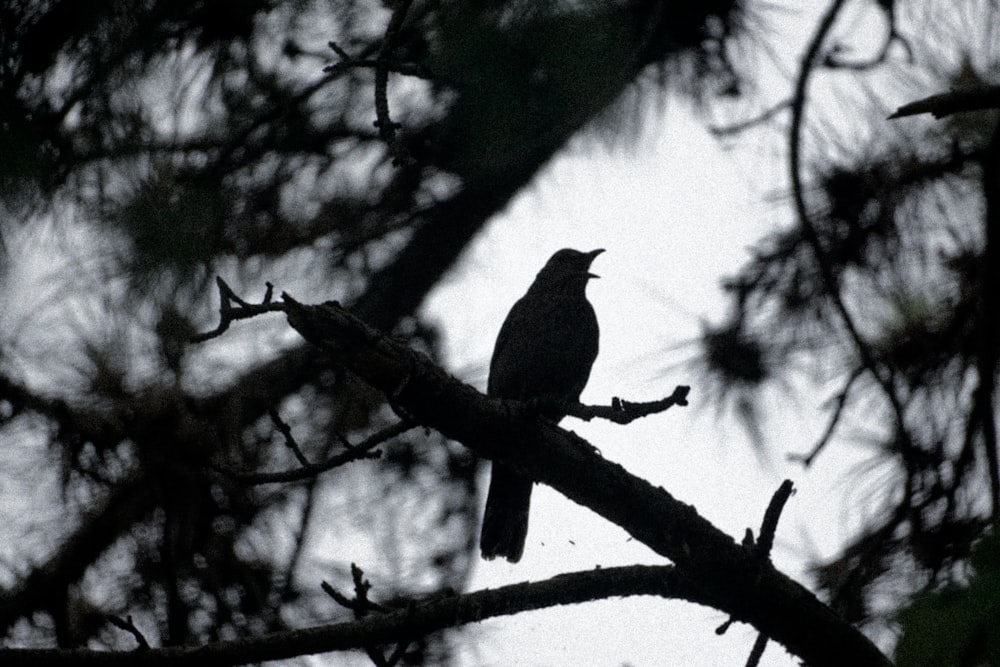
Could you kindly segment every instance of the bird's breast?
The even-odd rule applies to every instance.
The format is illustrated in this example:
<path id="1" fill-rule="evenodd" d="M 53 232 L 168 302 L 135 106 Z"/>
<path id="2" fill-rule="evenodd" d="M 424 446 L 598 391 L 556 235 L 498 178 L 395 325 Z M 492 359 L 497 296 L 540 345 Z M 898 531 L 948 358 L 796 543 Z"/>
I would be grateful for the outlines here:
<path id="1" fill-rule="evenodd" d="M 599 334 L 597 320 L 592 307 L 585 299 L 530 299 L 526 297 L 515 305 L 501 329 L 490 370 L 490 394 L 512 398 L 528 398 L 545 395 L 555 395 L 576 401 L 588 378 L 598 350 Z"/>

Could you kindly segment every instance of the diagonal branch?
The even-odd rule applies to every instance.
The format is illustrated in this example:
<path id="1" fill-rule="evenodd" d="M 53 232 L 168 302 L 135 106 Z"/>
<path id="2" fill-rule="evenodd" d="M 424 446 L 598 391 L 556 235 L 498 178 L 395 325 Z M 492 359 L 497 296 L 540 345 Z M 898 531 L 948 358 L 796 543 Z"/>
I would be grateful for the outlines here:
<path id="1" fill-rule="evenodd" d="M 619 526 L 658 553 L 670 559 L 700 593 L 702 601 L 741 621 L 748 622 L 813 665 L 888 665 L 888 661 L 865 636 L 838 617 L 807 590 L 776 570 L 769 562 L 762 563 L 684 503 L 601 457 L 586 441 L 539 418 L 525 405 L 490 398 L 448 375 L 426 357 L 360 321 L 336 303 L 306 306 L 283 294 L 290 324 L 312 343 L 388 397 L 415 420 L 471 448 L 480 455 L 496 460 L 584 505 Z"/>

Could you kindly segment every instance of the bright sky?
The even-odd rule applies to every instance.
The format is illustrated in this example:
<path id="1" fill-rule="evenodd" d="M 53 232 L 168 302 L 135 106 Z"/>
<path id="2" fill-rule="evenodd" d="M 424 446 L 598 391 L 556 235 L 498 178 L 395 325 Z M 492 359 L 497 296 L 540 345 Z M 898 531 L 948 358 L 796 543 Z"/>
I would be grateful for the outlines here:
<path id="1" fill-rule="evenodd" d="M 698 334 L 701 319 L 719 322 L 727 308 L 718 283 L 747 259 L 747 248 L 770 228 L 769 219 L 784 219 L 779 207 L 766 207 L 760 187 L 772 187 L 785 164 L 724 152 L 685 106 L 671 103 L 665 115 L 651 119 L 633 147 L 610 150 L 586 142 L 553 163 L 472 248 L 451 279 L 430 298 L 425 310 L 442 324 L 450 367 L 482 389 L 496 333 L 509 307 L 521 296 L 551 253 L 563 247 L 606 249 L 592 269 L 602 277 L 587 288 L 601 325 L 601 350 L 582 401 L 607 404 L 613 396 L 646 401 L 669 394 L 676 384 L 692 384 L 692 400 L 699 400 L 698 379 L 677 363 L 688 355 L 668 351 Z M 798 489 L 783 514 L 773 557 L 780 569 L 808 585 L 800 570 L 804 555 L 831 552 L 844 533 L 844 504 L 829 501 L 846 493 L 840 476 L 854 463 L 836 455 L 822 457 L 812 472 L 784 462 L 784 453 L 808 451 L 823 427 L 815 410 L 822 396 L 787 398 L 765 425 L 770 461 L 757 457 L 743 431 L 731 420 L 716 421 L 713 409 L 676 408 L 626 426 L 565 420 L 562 425 L 584 435 L 610 459 L 688 503 L 738 541 L 748 526 L 756 533 L 770 497 L 786 476 Z M 468 665 L 743 665 L 757 633 L 746 625 L 736 625 L 722 638 L 713 632 L 727 618 L 715 610 L 654 598 L 633 598 L 527 613 L 478 625 L 463 657 Z M 535 486 L 526 552 L 520 564 L 480 561 L 471 590 L 545 578 L 564 572 L 635 563 L 663 564 L 664 560 L 601 518 L 544 486 Z M 796 665 L 781 647 L 770 644 L 763 665 Z"/>

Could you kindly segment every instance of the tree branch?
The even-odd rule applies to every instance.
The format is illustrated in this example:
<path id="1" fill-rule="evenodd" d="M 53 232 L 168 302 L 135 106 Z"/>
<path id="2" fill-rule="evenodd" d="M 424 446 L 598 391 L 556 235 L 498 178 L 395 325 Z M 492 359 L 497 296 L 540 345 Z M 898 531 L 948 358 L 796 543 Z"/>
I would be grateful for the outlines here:
<path id="1" fill-rule="evenodd" d="M 190 343 L 200 343 L 219 336 L 228 330 L 231 323 L 236 320 L 253 318 L 261 313 L 279 311 L 283 309 L 282 304 L 271 303 L 273 287 L 270 283 L 266 283 L 266 292 L 260 304 L 251 304 L 240 298 L 221 277 L 217 277 L 216 282 L 219 293 L 220 301 L 219 311 L 220 315 L 220 321 L 216 328 L 210 331 L 192 336 Z"/>
<path id="2" fill-rule="evenodd" d="M 622 596 L 655 595 L 667 598 L 683 598 L 697 603 L 708 604 L 701 592 L 670 566 L 629 566 L 563 574 L 544 581 L 520 583 L 461 595 L 437 595 L 385 613 L 370 613 L 362 619 L 215 643 L 199 647 L 172 647 L 129 652 L 43 649 L 0 649 L 0 662 L 7 667 L 116 667 L 131 666 L 224 667 L 395 643 L 402 639 L 416 639 L 436 631 L 492 618 L 560 605 Z"/>
<path id="3" fill-rule="evenodd" d="M 934 118 L 940 119 L 956 113 L 1000 108 L 1000 85 L 995 85 L 971 89 L 953 90 L 944 93 L 936 94 L 901 106 L 887 118 L 892 119 L 926 113 L 932 114 Z"/>
<path id="4" fill-rule="evenodd" d="M 761 562 L 685 504 L 600 456 L 588 442 L 538 417 L 525 404 L 489 398 L 445 373 L 426 357 L 359 320 L 334 302 L 308 307 L 283 294 L 289 323 L 307 339 L 374 387 L 419 422 L 465 444 L 479 454 L 502 463 L 539 482 L 547 484 L 570 499 L 589 508 L 619 526 L 658 553 L 674 561 L 683 575 L 700 591 L 701 601 L 749 623 L 813 665 L 889 665 L 888 660 L 858 631 L 839 618 L 808 591 L 776 570 L 769 562 Z"/>
<path id="5" fill-rule="evenodd" d="M 674 406 L 688 406 L 687 396 L 690 391 L 690 386 L 678 385 L 672 394 L 661 399 L 647 402 L 631 402 L 615 397 L 609 406 L 592 406 L 548 396 L 539 397 L 528 402 L 532 408 L 553 413 L 563 413 L 587 421 L 598 418 L 624 425 L 643 417 L 661 413 Z"/>
<path id="6" fill-rule="evenodd" d="M 393 157 L 393 165 L 398 166 L 412 166 L 413 160 L 396 136 L 399 125 L 391 120 L 388 103 L 388 91 L 389 57 L 395 46 L 396 39 L 413 0 L 396 0 L 395 5 L 379 50 L 375 70 L 375 105 L 377 118 L 375 125 L 381 137 L 388 147 Z"/>
<path id="7" fill-rule="evenodd" d="M 213 466 L 214 470 L 243 484 L 254 485 L 299 481 L 313 478 L 324 472 L 357 460 L 379 458 L 380 452 L 373 450 L 380 445 L 414 428 L 415 424 L 405 421 L 388 426 L 373 434 L 357 445 L 345 442 L 346 451 L 337 454 L 317 463 L 305 463 L 297 468 L 275 472 L 242 473 L 219 465 Z"/>
<path id="8" fill-rule="evenodd" d="M 805 191 L 801 173 L 802 133 L 809 80 L 818 62 L 823 44 L 845 4 L 845 0 L 834 0 L 823 16 L 802 59 L 793 97 L 792 112 L 789 131 L 789 175 L 791 182 L 794 205 L 799 218 L 804 237 L 813 251 L 825 288 L 855 347 L 862 363 L 882 390 L 891 406 L 907 472 L 905 493 L 908 505 L 912 492 L 913 468 L 913 448 L 906 426 L 902 401 L 897 393 L 893 377 L 879 364 L 859 330 L 841 294 L 839 281 L 814 224 L 805 200 Z"/>

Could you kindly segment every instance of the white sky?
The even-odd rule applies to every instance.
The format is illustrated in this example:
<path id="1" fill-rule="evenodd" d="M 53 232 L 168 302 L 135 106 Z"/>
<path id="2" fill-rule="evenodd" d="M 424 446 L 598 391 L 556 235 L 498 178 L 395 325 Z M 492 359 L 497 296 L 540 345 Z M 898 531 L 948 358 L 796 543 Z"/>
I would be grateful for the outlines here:
<path id="1" fill-rule="evenodd" d="M 698 382 L 668 349 L 697 335 L 701 319 L 719 321 L 727 304 L 718 286 L 721 278 L 733 274 L 748 257 L 746 249 L 769 229 L 768 219 L 781 209 L 763 204 L 762 180 L 771 188 L 784 163 L 724 152 L 685 106 L 672 103 L 663 117 L 652 118 L 634 147 L 608 152 L 590 142 L 557 159 L 476 242 L 450 280 L 435 292 L 424 309 L 441 323 L 449 366 L 482 389 L 495 335 L 509 307 L 520 297 L 551 253 L 563 247 L 607 250 L 592 267 L 602 277 L 587 288 L 601 325 L 601 349 L 582 401 L 606 404 L 613 396 L 647 401 L 669 394 L 676 384 L 692 384 L 692 401 L 700 399 Z M 823 427 L 816 410 L 823 395 L 778 405 L 764 428 L 771 460 L 758 458 L 741 428 L 731 420 L 716 421 L 712 409 L 676 408 L 625 426 L 568 419 L 562 424 L 586 437 L 610 459 L 697 508 L 700 513 L 739 541 L 748 526 L 756 533 L 770 497 L 785 477 L 793 479 L 798 490 L 783 514 L 773 558 L 780 569 L 809 586 L 800 569 L 805 556 L 832 552 L 846 533 L 843 475 L 856 461 L 835 447 L 808 472 L 784 462 L 784 453 L 808 451 Z M 733 626 L 723 638 L 713 632 L 727 617 L 714 610 L 656 598 L 631 598 L 554 609 L 484 622 L 474 629 L 462 658 L 468 665 L 736 665 L 744 663 L 757 632 L 744 625 Z M 663 564 L 664 560 L 611 524 L 546 487 L 535 486 L 526 552 L 520 564 L 480 561 L 470 590 L 546 578 L 562 572 L 635 563 Z M 771 644 L 762 665 L 796 665 L 783 649 Z"/>

